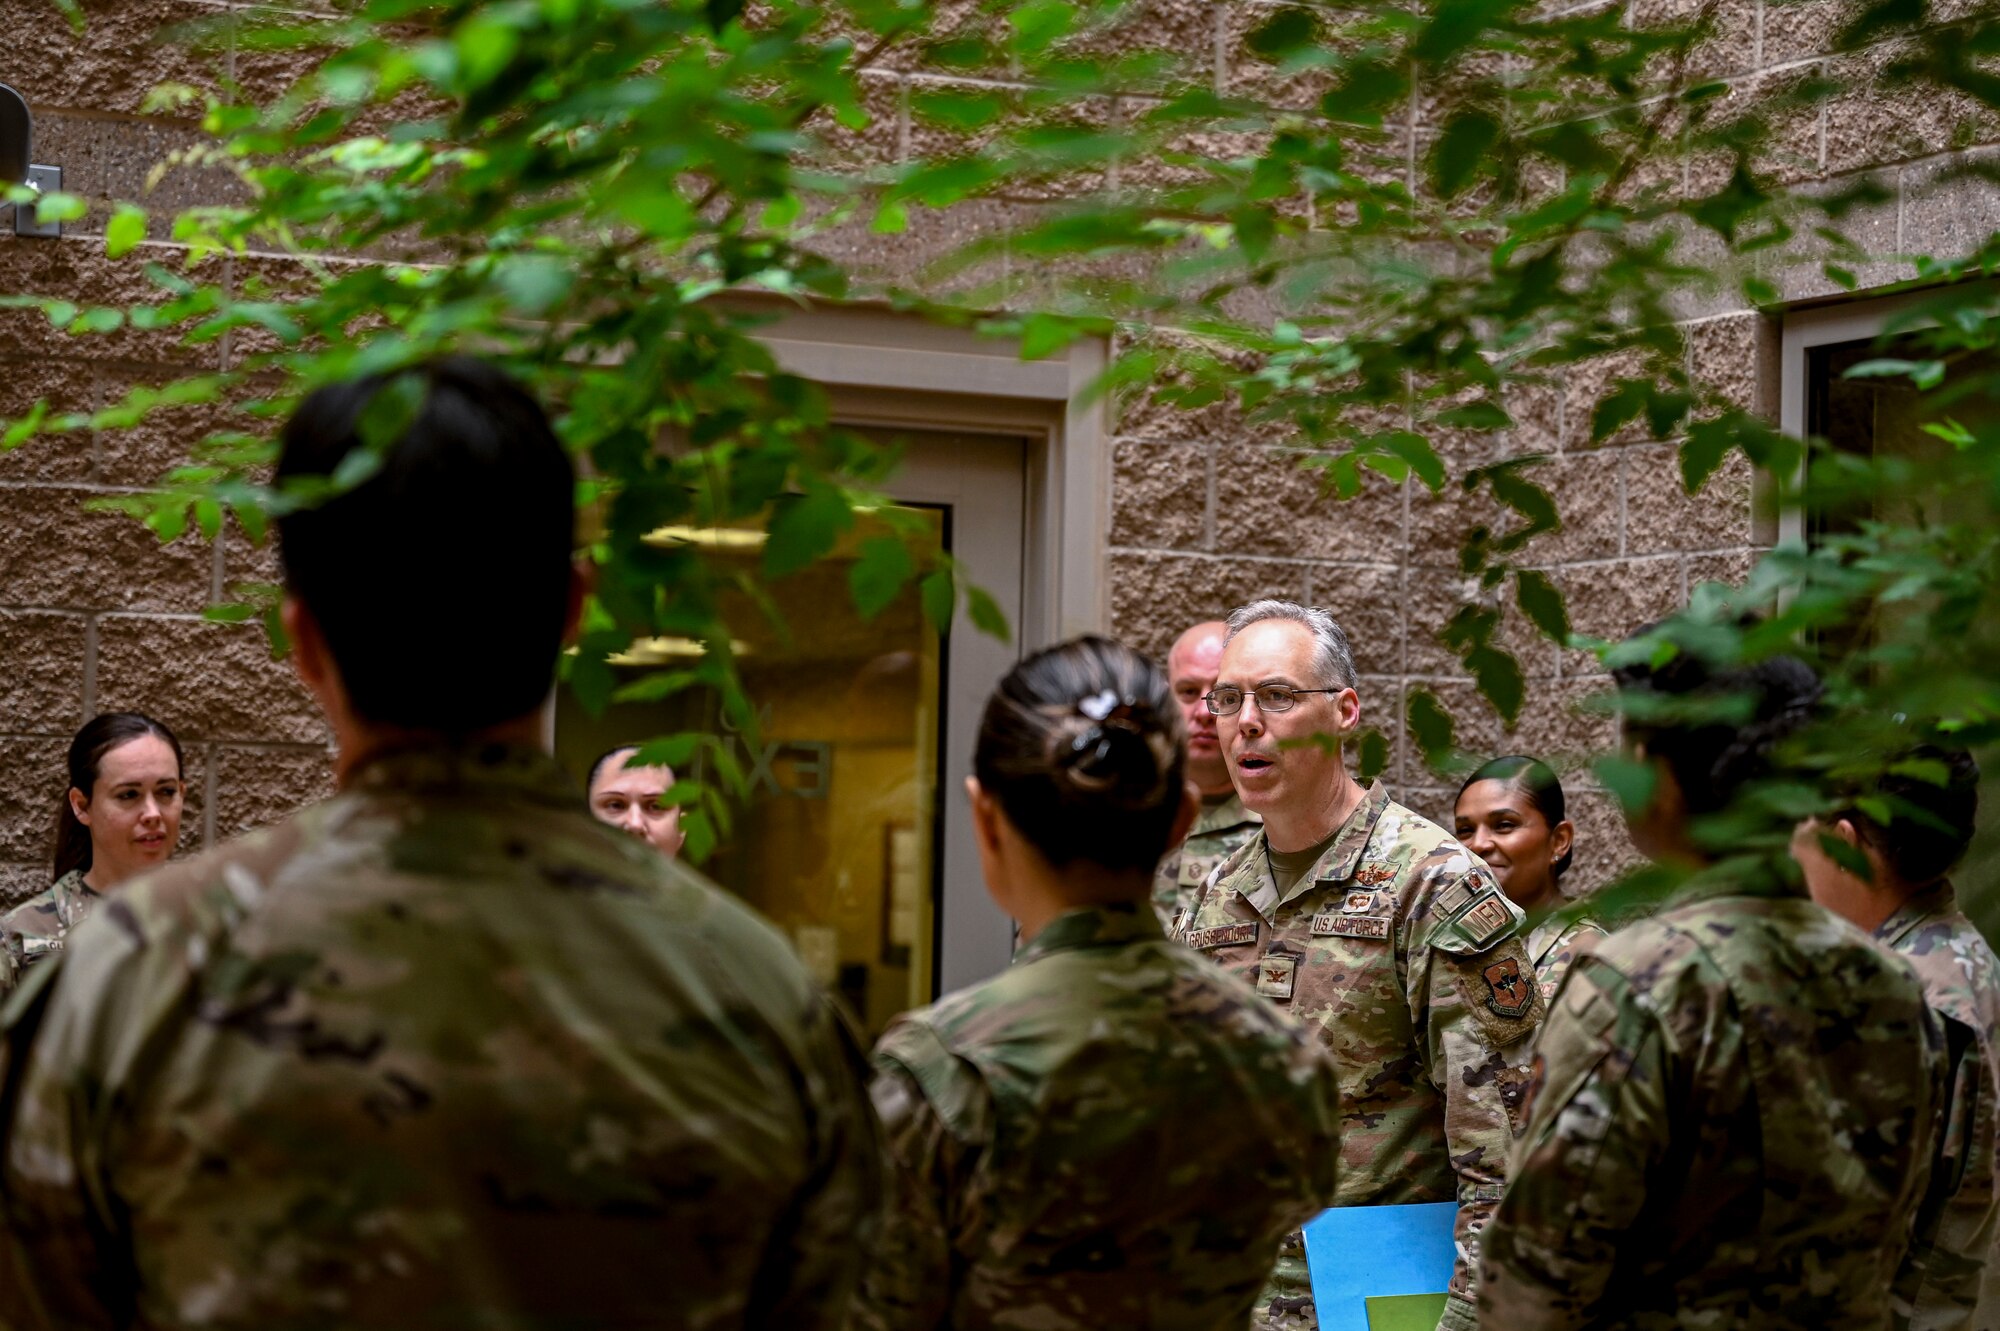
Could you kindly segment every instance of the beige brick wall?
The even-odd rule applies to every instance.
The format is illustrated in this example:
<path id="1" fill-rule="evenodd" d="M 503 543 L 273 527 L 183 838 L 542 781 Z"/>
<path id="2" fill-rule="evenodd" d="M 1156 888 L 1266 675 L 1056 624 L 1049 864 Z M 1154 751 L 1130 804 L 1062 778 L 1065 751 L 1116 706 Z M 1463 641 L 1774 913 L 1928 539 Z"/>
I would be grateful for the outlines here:
<path id="1" fill-rule="evenodd" d="M 239 543 L 160 547 L 127 520 L 81 512 L 77 500 L 142 485 L 200 424 L 192 419 L 124 434 L 43 440 L 0 460 L 0 891 L 36 884 L 60 781 L 60 746 L 86 714 L 111 706 L 156 710 L 190 745 L 195 790 L 183 844 L 200 845 L 269 819 L 326 789 L 325 735 L 298 686 L 266 657 L 257 631 L 203 624 L 198 609 L 232 580 L 268 575 L 268 560 Z M 1609 740 L 1609 725 L 1572 709 L 1602 683 L 1585 656 L 1522 641 L 1534 696 L 1517 729 L 1507 735 L 1429 635 L 1462 594 L 1450 566 L 1463 515 L 1453 502 L 1386 485 L 1345 506 L 1322 499 L 1271 445 L 1270 427 L 1249 427 L 1218 407 L 1179 415 L 1141 407 L 1121 419 L 1113 444 L 1111 628 L 1157 651 L 1180 625 L 1266 592 L 1317 600 L 1339 614 L 1355 637 L 1368 713 L 1392 724 L 1406 689 L 1425 684 L 1457 708 L 1465 747 L 1575 757 Z M 1581 630 L 1613 637 L 1682 603 L 1695 582 L 1742 577 L 1759 545 L 1748 470 L 1730 467 L 1693 500 L 1681 493 L 1672 441 L 1589 446 L 1586 423 L 1604 378 L 1581 373 L 1517 403 L 1513 436 L 1464 444 L 1478 450 L 1543 452 L 1569 527 L 1544 546 Z M 38 115 L 38 159 L 63 165 L 68 187 L 89 195 L 139 196 L 150 165 L 197 135 L 194 125 L 135 114 L 147 88 L 164 81 L 205 84 L 221 70 L 260 88 L 283 85 L 282 59 L 193 54 L 148 39 L 162 25 L 250 9 L 221 0 L 84 0 L 92 27 L 76 40 L 45 0 L 0 0 L 0 78 L 24 90 Z M 1820 112 L 1791 119 L 1770 165 L 1806 190 L 1871 172 L 1894 196 L 1852 224 L 1882 260 L 1860 274 L 1872 286 L 1905 274 L 1888 255 L 1963 247 L 2000 224 L 2000 194 L 1940 176 L 1959 150 L 2000 140 L 2000 125 L 1946 98 L 1896 99 L 1864 84 Z M 128 385 L 182 365 L 227 363 L 227 342 L 197 354 L 143 333 L 83 341 L 50 332 L 38 315 L 0 311 L 0 418 L 45 394 L 67 409 L 114 399 Z M 1879 69 L 1887 50 L 1826 58 L 1840 4 L 1728 0 L 1695 72 L 1723 76 L 1747 103 L 1824 65 L 1842 73 Z M 1147 0 L 1129 38 L 1188 53 L 1219 89 L 1310 105 L 1310 80 L 1277 80 L 1242 53 L 1242 39 L 1267 7 L 1258 0 Z M 1774 323 L 1720 294 L 1687 305 L 1691 367 L 1747 404 L 1775 410 Z M 33 290 L 88 302 L 131 296 L 136 266 L 103 262 L 93 217 L 56 243 L 0 237 L 0 291 Z M 966 238 L 1008 221 L 1032 201 L 994 200 L 935 214 L 916 209 L 908 234 L 883 238 L 857 225 L 825 245 L 861 270 L 904 278 Z M 858 157 L 897 158 L 925 149 L 929 132 L 909 117 L 910 95 L 934 78 L 892 57 L 868 78 L 877 124 L 835 146 Z M 1598 881 L 1627 853 L 1606 799 L 1579 788 L 1579 885 Z M 1447 797 L 1400 739 L 1390 780 L 1417 807 L 1444 817 Z M 228 193 L 228 181 L 178 174 L 154 194 L 155 212 Z M 1421 96 L 1383 170 L 1412 172 L 1430 130 Z M 1837 289 L 1811 270 L 1773 272 L 1789 299 L 1824 297 Z M 1695 0 L 1645 0 L 1630 7 L 1634 22 L 1691 13 Z M 1118 183 L 1144 185 L 1156 166 L 1125 164 Z M 1109 97 L 1078 114 L 1115 117 L 1122 108 Z"/>
<path id="2" fill-rule="evenodd" d="M 187 751 L 190 790 L 180 845 L 194 849 L 266 822 L 331 788 L 326 730 L 286 664 L 271 662 L 260 631 L 206 623 L 199 612 L 231 582 L 270 578 L 270 556 L 235 540 L 211 547 L 189 536 L 165 548 L 131 519 L 83 509 L 89 498 L 126 493 L 156 478 L 211 421 L 189 412 L 132 430 L 44 437 L 0 458 L 0 898 L 43 887 L 67 741 L 84 719 L 100 710 L 138 708 L 173 726 Z M 232 6 L 198 0 L 85 0 L 90 26 L 78 40 L 47 0 L 0 0 L 0 78 L 28 96 L 36 118 L 36 160 L 63 166 L 65 188 L 88 196 L 146 198 L 158 217 L 190 202 L 228 199 L 228 180 L 177 172 L 148 197 L 145 180 L 153 165 L 198 137 L 197 125 L 136 115 L 148 89 L 166 81 L 205 85 L 233 61 L 228 49 L 207 55 L 151 39 L 162 26 L 232 14 Z M 52 329 L 37 312 L 0 311 L 0 418 L 12 417 L 43 396 L 58 411 L 89 409 L 177 369 L 227 365 L 227 342 L 192 351 L 163 336 L 129 332 L 109 338 L 76 338 Z M 92 215 L 56 241 L 18 239 L 0 224 L 0 291 L 64 296 L 81 304 L 121 302 L 144 292 L 137 262 L 103 259 L 100 215 Z M 175 246 L 155 242 L 144 256 L 176 267 L 184 257 Z"/>

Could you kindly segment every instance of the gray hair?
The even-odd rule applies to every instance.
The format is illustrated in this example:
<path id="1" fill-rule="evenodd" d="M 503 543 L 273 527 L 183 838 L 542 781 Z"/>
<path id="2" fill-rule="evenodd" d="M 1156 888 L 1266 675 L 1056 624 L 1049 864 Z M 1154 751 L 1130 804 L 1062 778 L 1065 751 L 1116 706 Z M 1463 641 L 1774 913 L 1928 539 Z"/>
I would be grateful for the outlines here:
<path id="1" fill-rule="evenodd" d="M 1321 686 L 1344 689 L 1356 687 L 1357 677 L 1352 651 L 1346 635 L 1334 617 L 1324 609 L 1305 606 L 1284 599 L 1268 598 L 1251 602 L 1233 611 L 1226 620 L 1229 642 L 1252 624 L 1268 620 L 1283 620 L 1298 623 L 1307 628 L 1314 640 L 1313 669 Z"/>

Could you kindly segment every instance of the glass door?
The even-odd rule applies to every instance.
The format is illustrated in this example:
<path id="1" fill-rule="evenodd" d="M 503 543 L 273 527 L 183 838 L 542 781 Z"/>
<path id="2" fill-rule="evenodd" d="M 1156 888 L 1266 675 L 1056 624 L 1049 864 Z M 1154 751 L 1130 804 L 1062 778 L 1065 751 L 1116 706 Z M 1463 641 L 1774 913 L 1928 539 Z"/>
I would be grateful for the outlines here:
<path id="1" fill-rule="evenodd" d="M 872 1038 L 898 1013 L 1006 965 L 1012 930 L 983 892 L 962 788 L 980 712 L 989 690 L 1016 658 L 1016 650 L 959 621 L 943 641 L 928 628 L 913 585 L 883 612 L 864 622 L 852 605 L 847 573 L 858 546 L 872 534 L 865 519 L 830 560 L 781 581 L 772 589 L 790 632 L 780 636 L 746 613 L 741 669 L 761 715 L 755 741 L 724 726 L 714 699 L 690 693 L 660 703 L 617 705 L 593 719 L 566 696 L 558 702 L 558 754 L 581 781 L 598 754 L 628 742 L 689 728 L 716 734 L 749 776 L 751 789 L 728 837 L 702 870 L 784 930 L 820 981 L 843 995 Z M 1016 624 L 1020 619 L 1025 448 L 1020 439 L 901 430 L 880 432 L 906 442 L 906 462 L 894 492 L 934 541 L 961 559 Z M 642 644 L 625 665 L 636 673 L 696 645 L 667 641 Z M 740 556 L 755 559 L 760 547 L 745 539 Z"/>

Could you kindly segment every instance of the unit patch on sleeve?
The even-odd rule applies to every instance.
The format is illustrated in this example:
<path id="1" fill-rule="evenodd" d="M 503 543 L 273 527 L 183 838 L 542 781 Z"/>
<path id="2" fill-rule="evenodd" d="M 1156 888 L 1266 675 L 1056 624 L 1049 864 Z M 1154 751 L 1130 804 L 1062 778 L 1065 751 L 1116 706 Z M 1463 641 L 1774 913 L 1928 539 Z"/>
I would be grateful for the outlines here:
<path id="1" fill-rule="evenodd" d="M 1526 1017 L 1534 1005 L 1536 995 L 1534 982 L 1523 973 L 1518 961 L 1513 958 L 1505 958 L 1483 968 L 1482 975 L 1491 993 L 1485 1003 L 1497 1015 L 1511 1019 Z"/>
<path id="2" fill-rule="evenodd" d="M 1210 950 L 1218 948 L 1256 942 L 1259 936 L 1259 925 L 1255 922 L 1241 922 L 1190 931 L 1186 937 L 1187 946 L 1196 950 Z"/>

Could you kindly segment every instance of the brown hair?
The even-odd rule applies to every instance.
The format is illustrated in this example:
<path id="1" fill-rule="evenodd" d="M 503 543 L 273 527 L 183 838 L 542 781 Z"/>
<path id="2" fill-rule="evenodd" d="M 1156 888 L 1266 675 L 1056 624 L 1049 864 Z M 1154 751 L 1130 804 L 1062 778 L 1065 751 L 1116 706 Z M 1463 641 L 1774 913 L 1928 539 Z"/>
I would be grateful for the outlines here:
<path id="1" fill-rule="evenodd" d="M 150 734 L 163 740 L 173 751 L 178 774 L 184 767 L 181 746 L 172 731 L 161 722 L 136 712 L 108 712 L 94 717 L 77 732 L 67 752 L 67 783 L 56 816 L 53 847 L 53 877 L 57 880 L 76 870 L 88 870 L 92 864 L 92 847 L 88 828 L 77 819 L 69 798 L 69 789 L 83 790 L 87 799 L 94 790 L 104 756 L 113 749 Z"/>
<path id="2" fill-rule="evenodd" d="M 1027 657 L 1002 680 L 986 707 L 976 745 L 973 767 L 982 787 L 997 800 L 1014 826 L 1056 867 L 1081 860 L 1113 869 L 1152 869 L 1166 850 L 1183 791 L 1184 750 L 1180 716 L 1166 674 L 1153 662 L 1120 642 L 1085 635 Z"/>

